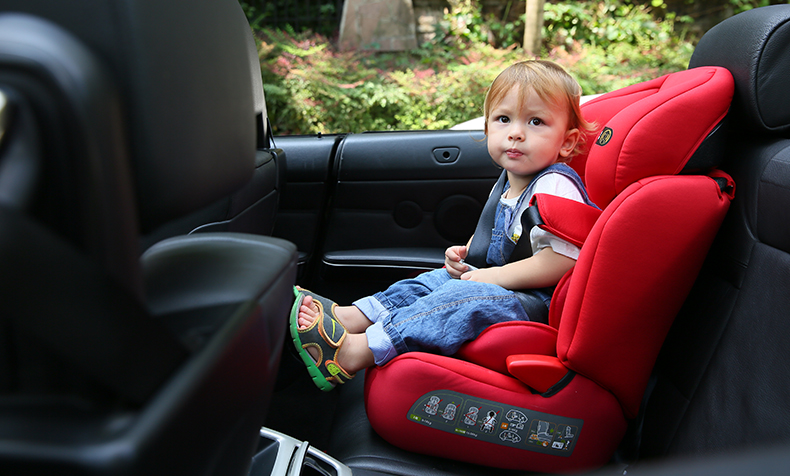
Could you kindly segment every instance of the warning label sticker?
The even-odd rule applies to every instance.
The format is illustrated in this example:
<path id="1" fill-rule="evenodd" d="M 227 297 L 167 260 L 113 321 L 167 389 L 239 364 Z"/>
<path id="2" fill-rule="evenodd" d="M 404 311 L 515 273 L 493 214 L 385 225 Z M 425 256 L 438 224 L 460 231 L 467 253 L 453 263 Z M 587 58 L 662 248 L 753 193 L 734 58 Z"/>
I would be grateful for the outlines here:
<path id="1" fill-rule="evenodd" d="M 487 400 L 475 398 L 448 390 L 440 390 L 425 394 L 413 404 L 407 417 L 411 421 L 440 430 L 511 447 L 561 456 L 570 456 L 582 428 L 583 420 L 558 416 L 517 407 L 513 407 Z"/>

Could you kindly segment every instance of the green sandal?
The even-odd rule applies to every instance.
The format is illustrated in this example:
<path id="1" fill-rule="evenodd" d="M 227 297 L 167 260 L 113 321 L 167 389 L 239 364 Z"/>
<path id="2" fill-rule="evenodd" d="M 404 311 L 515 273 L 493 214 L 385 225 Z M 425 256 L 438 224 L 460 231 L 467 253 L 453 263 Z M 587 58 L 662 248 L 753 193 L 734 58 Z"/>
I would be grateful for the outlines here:
<path id="1" fill-rule="evenodd" d="M 290 315 L 290 332 L 294 345 L 316 386 L 323 391 L 330 391 L 338 384 L 342 384 L 354 377 L 343 369 L 337 362 L 337 355 L 347 333 L 345 328 L 335 315 L 334 309 L 337 304 L 323 297 L 301 288 L 294 287 L 295 300 Z M 299 309 L 306 294 L 310 295 L 318 308 L 319 316 L 309 328 L 299 330 L 298 321 Z M 318 350 L 319 358 L 315 360 L 308 351 L 309 346 Z M 329 315 L 324 311 L 329 308 Z"/>

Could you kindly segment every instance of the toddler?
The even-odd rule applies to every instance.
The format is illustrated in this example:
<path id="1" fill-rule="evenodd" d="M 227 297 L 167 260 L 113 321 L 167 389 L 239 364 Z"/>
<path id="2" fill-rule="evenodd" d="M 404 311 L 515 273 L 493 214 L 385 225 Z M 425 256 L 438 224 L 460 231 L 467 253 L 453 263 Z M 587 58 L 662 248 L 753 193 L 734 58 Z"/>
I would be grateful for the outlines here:
<path id="1" fill-rule="evenodd" d="M 506 177 L 493 222 L 488 225 L 492 230 L 483 267 L 474 269 L 464 262 L 474 237 L 465 245 L 450 246 L 445 253 L 445 268 L 424 273 L 415 278 L 399 281 L 384 291 L 357 301 L 350 306 L 341 306 L 301 288 L 295 288 L 296 299 L 291 314 L 290 329 L 294 344 L 316 385 L 323 390 L 329 390 L 353 377 L 356 372 L 372 365 L 383 365 L 400 353 L 420 351 L 451 355 L 464 343 L 475 338 L 487 327 L 504 321 L 540 319 L 528 313 L 517 291 L 525 291 L 548 307 L 552 289 L 578 258 L 579 248 L 537 227 L 522 231 L 521 216 L 535 192 L 552 194 L 591 204 L 579 176 L 566 164 L 578 151 L 593 127 L 582 118 L 579 105 L 581 89 L 577 82 L 560 67 L 552 62 L 534 60 L 517 63 L 504 70 L 493 82 L 486 96 L 484 107 L 488 150 L 494 162 L 504 169 Z M 531 257 L 511 261 L 510 257 L 522 234 L 526 234 L 532 253 Z"/>

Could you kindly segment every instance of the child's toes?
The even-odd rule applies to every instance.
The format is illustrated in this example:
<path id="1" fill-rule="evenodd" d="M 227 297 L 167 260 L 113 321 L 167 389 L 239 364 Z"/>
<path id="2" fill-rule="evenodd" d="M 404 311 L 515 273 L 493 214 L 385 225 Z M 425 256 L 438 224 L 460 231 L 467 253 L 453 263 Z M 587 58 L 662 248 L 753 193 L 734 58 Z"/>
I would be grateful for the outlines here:
<path id="1" fill-rule="evenodd" d="M 312 324 L 313 320 L 303 317 L 300 313 L 300 315 L 297 321 L 298 322 L 298 326 L 300 329 L 304 329 L 308 327 Z"/>
<path id="2" fill-rule="evenodd" d="M 311 320 L 313 320 L 319 316 L 317 308 L 303 304 L 300 308 L 299 315 Z"/>

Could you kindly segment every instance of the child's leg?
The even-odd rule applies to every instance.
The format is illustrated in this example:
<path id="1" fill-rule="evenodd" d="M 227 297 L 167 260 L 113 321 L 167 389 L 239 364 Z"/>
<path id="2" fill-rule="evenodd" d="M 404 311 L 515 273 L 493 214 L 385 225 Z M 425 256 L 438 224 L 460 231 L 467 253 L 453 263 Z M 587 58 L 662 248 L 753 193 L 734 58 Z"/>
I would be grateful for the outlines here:
<path id="1" fill-rule="evenodd" d="M 469 281 L 452 280 L 432 293 L 418 300 L 406 309 L 400 309 L 392 312 L 388 317 L 367 329 L 366 334 L 371 343 L 376 342 L 376 365 L 382 365 L 396 355 L 407 352 L 416 351 L 430 352 L 442 355 L 453 355 L 464 343 L 474 339 L 487 327 L 500 322 L 520 320 L 530 320 L 515 294 L 496 285 Z"/>
<path id="2" fill-rule="evenodd" d="M 374 353 L 380 354 L 380 349 L 383 345 L 385 354 L 389 352 L 387 342 L 382 344 L 380 339 L 374 342 L 372 347 L 365 332 L 373 323 L 369 315 L 376 321 L 389 316 L 392 310 L 403 309 L 414 303 L 421 297 L 426 296 L 447 282 L 453 280 L 445 270 L 441 269 L 421 274 L 416 278 L 399 281 L 384 291 L 373 296 L 356 301 L 353 306 L 334 306 L 334 315 L 349 332 L 339 350 L 337 356 L 338 363 L 348 372 L 352 374 L 360 370 L 373 365 L 380 359 Z M 321 313 L 311 295 L 306 295 L 299 309 L 298 320 L 298 328 L 301 330 L 309 328 Z M 319 358 L 318 349 L 310 346 L 307 350 L 316 362 Z"/>
<path id="3" fill-rule="evenodd" d="M 348 373 L 354 374 L 362 370 L 375 364 L 375 359 L 373 353 L 369 347 L 366 335 L 362 334 L 348 334 L 340 348 L 337 359 L 340 366 L 344 368 Z"/>
<path id="4" fill-rule="evenodd" d="M 335 315 L 350 333 L 362 333 L 373 323 L 389 315 L 393 310 L 409 306 L 418 299 L 428 294 L 448 281 L 452 279 L 444 269 L 440 269 L 420 274 L 417 278 L 401 280 L 395 283 L 386 290 L 356 301 L 350 306 L 338 306 L 334 308 Z M 318 315 L 318 309 L 313 302 L 312 296 L 307 295 L 304 300 L 299 315 L 299 328 L 304 329 L 310 326 Z"/>
<path id="5" fill-rule="evenodd" d="M 337 318 L 350 333 L 355 334 L 364 332 L 372 323 L 358 307 L 352 305 L 350 306 L 335 306 L 334 311 Z M 313 301 L 312 296 L 306 295 L 300 308 L 298 320 L 299 329 L 307 329 L 318 316 L 319 312 L 317 307 Z"/>
<path id="6" fill-rule="evenodd" d="M 385 318 L 393 311 L 410 306 L 419 299 L 427 295 L 453 279 L 444 268 L 423 273 L 414 278 L 398 281 L 385 290 L 352 303 L 363 312 L 373 324 Z"/>

